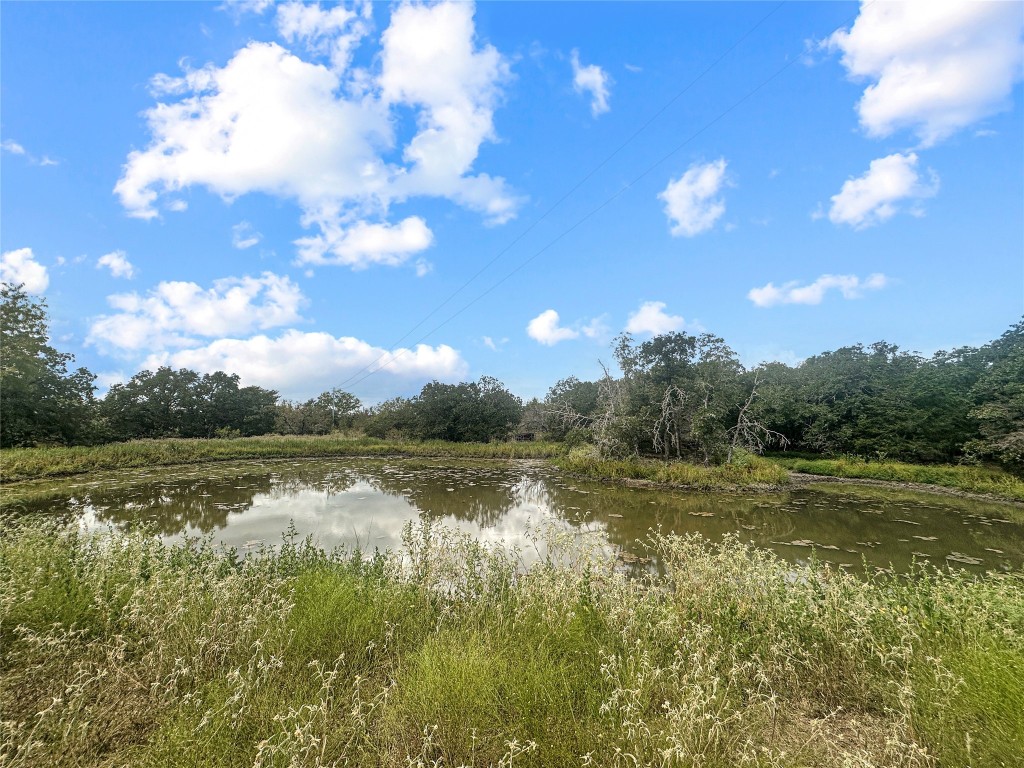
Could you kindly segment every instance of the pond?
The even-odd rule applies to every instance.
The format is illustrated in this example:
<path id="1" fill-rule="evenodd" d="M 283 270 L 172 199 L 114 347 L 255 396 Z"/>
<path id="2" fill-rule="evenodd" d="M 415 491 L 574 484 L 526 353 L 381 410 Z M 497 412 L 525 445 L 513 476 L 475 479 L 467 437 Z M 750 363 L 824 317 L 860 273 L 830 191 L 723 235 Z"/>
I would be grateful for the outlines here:
<path id="1" fill-rule="evenodd" d="M 436 521 L 483 539 L 520 547 L 527 562 L 543 553 L 536 531 L 548 527 L 580 534 L 628 563 L 647 556 L 646 539 L 651 528 L 680 533 L 695 532 L 716 541 L 729 532 L 799 563 L 813 556 L 846 568 L 860 569 L 865 561 L 870 567 L 906 570 L 914 559 L 976 571 L 1018 569 L 1024 564 L 1024 531 L 1020 511 L 1002 504 L 848 484 L 814 483 L 783 492 L 711 493 L 625 487 L 567 477 L 543 462 L 349 458 L 330 460 L 252 461 L 101 473 L 55 482 L 32 482 L 27 511 L 58 512 L 77 519 L 88 529 L 149 524 L 169 541 L 200 535 L 241 551 L 279 542 L 291 522 L 301 537 L 308 535 L 325 548 L 357 546 L 365 551 L 401 548 L 403 527 L 411 521 Z"/>

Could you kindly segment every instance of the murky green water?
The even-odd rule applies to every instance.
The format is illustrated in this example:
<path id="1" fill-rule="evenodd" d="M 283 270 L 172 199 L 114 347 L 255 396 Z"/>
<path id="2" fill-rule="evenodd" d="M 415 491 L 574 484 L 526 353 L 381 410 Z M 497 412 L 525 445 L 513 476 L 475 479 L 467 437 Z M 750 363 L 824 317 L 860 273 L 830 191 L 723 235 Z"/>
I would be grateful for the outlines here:
<path id="1" fill-rule="evenodd" d="M 536 555 L 536 529 L 547 525 L 581 534 L 626 560 L 647 555 L 643 542 L 652 527 L 679 533 L 698 532 L 714 540 L 732 531 L 793 561 L 807 560 L 814 551 L 819 559 L 857 569 L 864 558 L 871 566 L 905 570 L 915 558 L 977 570 L 1020 568 L 1024 562 L 1024 528 L 1004 505 L 860 486 L 815 484 L 780 493 L 712 494 L 627 488 L 567 478 L 543 463 L 381 459 L 339 459 L 232 463 L 90 475 L 56 484 L 34 484 L 38 499 L 27 504 L 29 510 L 59 511 L 77 517 L 85 527 L 152 525 L 169 541 L 201 534 L 239 549 L 278 543 L 291 521 L 301 536 L 310 535 L 324 547 L 359 545 L 364 550 L 400 548 L 402 527 L 409 521 L 430 519 L 466 531 L 483 540 L 500 540 L 523 548 L 525 560 Z"/>

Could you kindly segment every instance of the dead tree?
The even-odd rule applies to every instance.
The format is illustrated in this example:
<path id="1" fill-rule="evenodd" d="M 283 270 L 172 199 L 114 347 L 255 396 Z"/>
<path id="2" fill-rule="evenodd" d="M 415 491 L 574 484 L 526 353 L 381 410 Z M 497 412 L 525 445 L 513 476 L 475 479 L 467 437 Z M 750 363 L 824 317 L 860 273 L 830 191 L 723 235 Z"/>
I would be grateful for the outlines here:
<path id="1" fill-rule="evenodd" d="M 736 424 L 728 430 L 730 441 L 727 459 L 727 463 L 731 464 L 736 449 L 742 447 L 760 454 L 767 448 L 776 444 L 783 448 L 787 447 L 790 441 L 782 434 L 767 427 L 751 414 L 751 407 L 758 393 L 758 388 L 761 382 L 758 372 L 755 372 L 753 385 L 746 400 L 740 409 Z"/>

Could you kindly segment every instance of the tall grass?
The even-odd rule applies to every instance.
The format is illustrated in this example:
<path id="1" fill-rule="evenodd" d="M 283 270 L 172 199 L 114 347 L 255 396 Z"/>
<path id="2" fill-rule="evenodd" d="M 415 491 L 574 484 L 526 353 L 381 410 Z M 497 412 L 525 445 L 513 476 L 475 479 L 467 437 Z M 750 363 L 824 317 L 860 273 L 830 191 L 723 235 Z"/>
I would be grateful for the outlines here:
<path id="1" fill-rule="evenodd" d="M 768 460 L 790 470 L 810 474 L 846 478 L 869 479 L 896 482 L 908 482 L 940 486 L 973 493 L 988 494 L 1006 499 L 1024 501 L 1024 480 L 999 468 L 958 465 L 922 465 L 883 461 L 864 461 L 857 459 L 823 459 L 789 458 L 776 455 Z"/>
<path id="2" fill-rule="evenodd" d="M 4 482 L 79 474 L 91 471 L 244 459 L 351 456 L 431 456 L 469 458 L 544 458 L 563 453 L 562 444 L 535 442 L 456 443 L 437 441 L 397 441 L 330 435 L 326 436 L 271 436 L 229 439 L 175 439 L 145 440 L 90 446 L 6 449 L 0 452 L 0 479 Z"/>
<path id="3" fill-rule="evenodd" d="M 717 547 L 695 537 L 655 536 L 650 543 L 667 565 L 665 575 L 628 578 L 612 562 L 567 540 L 551 539 L 549 558 L 524 571 L 516 552 L 487 547 L 439 528 L 410 528 L 403 554 L 328 553 L 292 540 L 243 560 L 198 542 L 166 547 L 142 534 L 83 535 L 76 529 L 26 519 L 7 523 L 0 541 L 0 765 L 272 766 L 1012 766 L 1024 750 L 1024 574 L 972 576 L 921 569 L 908 577 L 851 575 L 814 564 L 796 567 L 728 538 Z"/>
<path id="4" fill-rule="evenodd" d="M 664 461 L 656 459 L 603 459 L 587 449 L 575 449 L 567 455 L 554 460 L 555 465 L 567 472 L 589 478 L 613 480 L 639 480 L 668 485 L 680 486 L 701 490 L 714 490 L 756 486 L 777 486 L 789 484 L 789 472 L 779 465 L 753 456 L 745 456 L 740 462 L 715 466 L 703 466 L 681 461 Z"/>

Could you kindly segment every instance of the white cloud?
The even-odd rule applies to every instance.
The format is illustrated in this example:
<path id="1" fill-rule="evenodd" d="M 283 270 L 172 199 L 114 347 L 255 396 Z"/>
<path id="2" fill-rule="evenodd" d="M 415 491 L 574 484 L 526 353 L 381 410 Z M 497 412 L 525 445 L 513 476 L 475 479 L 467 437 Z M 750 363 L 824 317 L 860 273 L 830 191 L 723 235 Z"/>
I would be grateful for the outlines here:
<path id="1" fill-rule="evenodd" d="M 98 372 L 96 375 L 96 382 L 100 395 L 109 390 L 113 385 L 126 383 L 131 378 L 121 370 L 115 371 Z"/>
<path id="2" fill-rule="evenodd" d="M 305 332 L 289 329 L 276 338 L 260 335 L 245 339 L 223 338 L 201 347 L 151 355 L 142 366 L 152 369 L 161 365 L 184 367 L 204 373 L 220 370 L 238 373 L 244 385 L 257 385 L 277 389 L 286 394 L 299 393 L 308 396 L 358 373 L 367 366 L 381 372 L 372 378 L 376 384 L 380 376 L 386 377 L 385 385 L 393 387 L 396 381 L 410 382 L 431 380 L 458 381 L 468 374 L 468 366 L 458 351 L 447 345 L 419 345 L 414 349 L 385 350 L 353 337 L 337 337 L 321 332 Z"/>
<path id="3" fill-rule="evenodd" d="M 320 249 L 321 262 L 364 266 L 370 263 L 400 264 L 396 253 L 412 252 L 410 239 L 424 247 L 427 229 L 421 218 L 411 217 L 396 226 L 386 221 L 390 204 L 418 196 L 444 197 L 483 214 L 489 224 L 512 219 L 520 202 L 502 179 L 471 171 L 483 142 L 497 140 L 492 117 L 509 74 L 507 61 L 492 45 L 477 46 L 472 4 L 449 2 L 430 6 L 399 5 L 381 37 L 379 77 L 339 63 L 337 43 L 347 35 L 354 46 L 370 22 L 360 12 L 285 4 L 278 9 L 277 24 L 285 37 L 332 56 L 332 67 L 303 59 L 275 43 L 251 42 L 224 65 L 186 71 L 183 77 L 157 76 L 151 85 L 164 96 L 175 96 L 145 112 L 152 140 L 148 148 L 130 153 L 114 192 L 130 215 L 148 219 L 158 216 L 157 199 L 192 186 L 203 186 L 228 200 L 251 192 L 296 200 L 302 211 L 302 225 L 319 229 L 319 234 L 300 240 L 300 248 Z M 380 258 L 349 253 L 351 231 L 363 236 L 374 226 L 376 234 L 407 239 Z M 405 146 L 396 147 L 395 124 L 409 116 L 417 126 L 417 133 Z M 399 149 L 402 163 L 389 161 Z M 344 252 L 327 257 L 337 244 Z"/>
<path id="4" fill-rule="evenodd" d="M 47 268 L 36 261 L 31 248 L 23 248 L 6 252 L 0 254 L 0 282 L 11 286 L 22 284 L 26 293 L 39 294 L 45 291 L 49 283 L 49 278 Z"/>
<path id="5" fill-rule="evenodd" d="M 374 224 L 361 221 L 346 228 L 332 224 L 325 224 L 322 235 L 298 239 L 298 262 L 302 264 L 337 264 L 350 266 L 354 269 L 362 269 L 374 264 L 381 264 L 395 266 L 404 262 L 412 255 L 428 248 L 432 243 L 433 235 L 422 218 L 415 216 L 404 219 L 398 225 Z"/>
<path id="6" fill-rule="evenodd" d="M 771 282 L 762 287 L 750 289 L 747 297 L 758 307 L 770 307 L 782 304 L 801 304 L 816 305 L 821 303 L 827 292 L 834 289 L 839 291 L 844 299 L 854 299 L 861 298 L 865 291 L 878 290 L 886 286 L 890 280 L 883 274 L 877 272 L 862 280 L 854 275 L 836 275 L 824 274 L 812 283 L 802 286 L 796 281 L 791 281 L 777 287 Z"/>
<path id="7" fill-rule="evenodd" d="M 494 341 L 490 336 L 483 336 L 482 341 L 485 346 L 493 351 L 497 351 L 498 347 Z"/>
<path id="8" fill-rule="evenodd" d="M 252 247 L 258 244 L 262 240 L 262 235 L 253 226 L 249 221 L 242 221 L 232 227 L 232 244 L 234 248 L 244 250 Z"/>
<path id="9" fill-rule="evenodd" d="M 588 338 L 595 339 L 601 338 L 607 335 L 610 329 L 607 323 L 607 315 L 602 315 L 591 320 L 580 328 L 581 333 Z"/>
<path id="10" fill-rule="evenodd" d="M 127 258 L 126 254 L 123 250 L 119 250 L 102 255 L 97 261 L 97 268 L 105 267 L 109 270 L 112 276 L 130 279 L 134 276 L 134 268 Z"/>
<path id="11" fill-rule="evenodd" d="M 507 60 L 491 45 L 476 48 L 472 3 L 446 2 L 432 6 L 405 4 L 396 8 L 382 37 L 381 72 L 379 80 L 382 101 L 390 105 L 403 105 L 419 108 L 417 118 L 418 132 L 404 149 L 403 158 L 410 166 L 394 178 L 394 192 L 397 196 L 426 195 L 447 197 L 467 207 L 483 212 L 491 223 L 502 223 L 512 218 L 520 201 L 509 192 L 504 180 L 484 174 L 467 176 L 483 142 L 495 140 L 493 113 L 501 96 L 501 85 L 511 77 Z"/>
<path id="12" fill-rule="evenodd" d="M 328 10 L 323 10 L 318 3 L 308 5 L 302 2 L 290 1 L 278 5 L 275 20 L 279 34 L 290 43 L 302 41 L 310 52 L 320 55 L 328 55 L 333 69 L 343 71 L 348 68 L 355 48 L 369 31 L 369 19 L 372 14 L 372 5 L 368 2 L 362 3 L 359 9 L 351 9 L 338 5 Z"/>
<path id="13" fill-rule="evenodd" d="M 549 309 L 542 312 L 528 323 L 527 330 L 528 335 L 543 345 L 552 346 L 561 341 L 578 338 L 579 332 L 569 328 L 559 326 L 559 314 L 553 309 Z"/>
<path id="14" fill-rule="evenodd" d="M 252 191 L 297 199 L 306 211 L 315 212 L 327 201 L 361 197 L 370 198 L 386 184 L 387 173 L 374 148 L 389 144 L 392 132 L 383 111 L 372 102 L 349 101 L 334 95 L 341 85 L 338 75 L 324 67 L 303 61 L 276 44 L 254 42 L 239 51 L 221 70 L 211 66 L 187 72 L 183 79 L 190 96 L 178 102 L 157 105 L 146 113 L 153 140 L 148 150 L 131 152 L 115 190 L 130 215 L 148 219 L 158 215 L 153 205 L 161 192 L 172 192 L 193 185 L 202 185 L 229 199 Z"/>
<path id="15" fill-rule="evenodd" d="M 917 201 L 934 195 L 938 191 L 939 180 L 934 171 L 929 171 L 930 179 L 928 183 L 923 182 L 917 171 L 918 156 L 913 153 L 905 155 L 897 153 L 872 161 L 865 175 L 845 181 L 839 193 L 832 197 L 829 218 L 833 223 L 849 225 L 859 229 L 878 224 L 890 218 L 899 211 L 899 203 L 906 200 Z"/>
<path id="16" fill-rule="evenodd" d="M 685 319 L 681 316 L 670 315 L 665 312 L 666 302 L 649 301 L 643 303 L 637 310 L 630 314 L 625 328 L 626 332 L 632 333 L 658 335 L 683 329 L 685 325 Z"/>
<path id="17" fill-rule="evenodd" d="M 223 0 L 222 4 L 218 6 L 218 10 L 224 10 L 234 15 L 236 19 L 240 18 L 242 15 L 250 13 L 260 15 L 275 4 L 275 0 Z"/>
<path id="18" fill-rule="evenodd" d="M 571 54 L 571 61 L 573 72 L 573 85 L 576 92 L 582 94 L 589 93 L 591 98 L 591 114 L 596 117 L 611 110 L 608 103 L 611 78 L 599 65 L 580 65 L 579 51 L 574 49 Z"/>
<path id="19" fill-rule="evenodd" d="M 31 164 L 45 167 L 59 165 L 58 161 L 48 156 L 37 157 L 33 154 L 27 151 L 25 147 L 16 141 L 11 139 L 7 139 L 0 143 L 0 148 L 7 152 L 23 157 Z"/>
<path id="20" fill-rule="evenodd" d="M 259 277 L 226 278 L 215 281 L 212 288 L 205 289 L 193 282 L 161 282 L 143 297 L 137 293 L 115 294 L 108 297 L 108 302 L 118 313 L 97 318 L 91 325 L 87 343 L 128 351 L 188 346 L 198 343 L 197 337 L 217 337 L 282 326 L 300 320 L 299 310 L 306 302 L 300 288 L 287 277 L 265 272 Z"/>
<path id="21" fill-rule="evenodd" d="M 725 204 L 721 198 L 716 197 L 725 182 L 726 159 L 721 159 L 707 164 L 694 163 L 679 179 L 670 182 L 664 191 L 657 196 L 665 202 L 665 211 L 672 223 L 671 232 L 673 236 L 683 236 L 690 237 L 710 229 L 725 212 Z"/>
<path id="22" fill-rule="evenodd" d="M 1014 83 L 1021 79 L 1024 50 L 1020 42 L 1024 21 L 1019 2 L 950 2 L 946 0 L 929 0 L 925 2 L 865 2 L 852 28 L 835 32 L 825 43 L 830 49 L 842 51 L 842 61 L 852 78 L 871 80 L 857 106 L 861 124 L 870 136 L 883 137 L 905 128 L 915 131 L 924 146 L 931 146 L 964 127 L 1008 107 Z"/>

